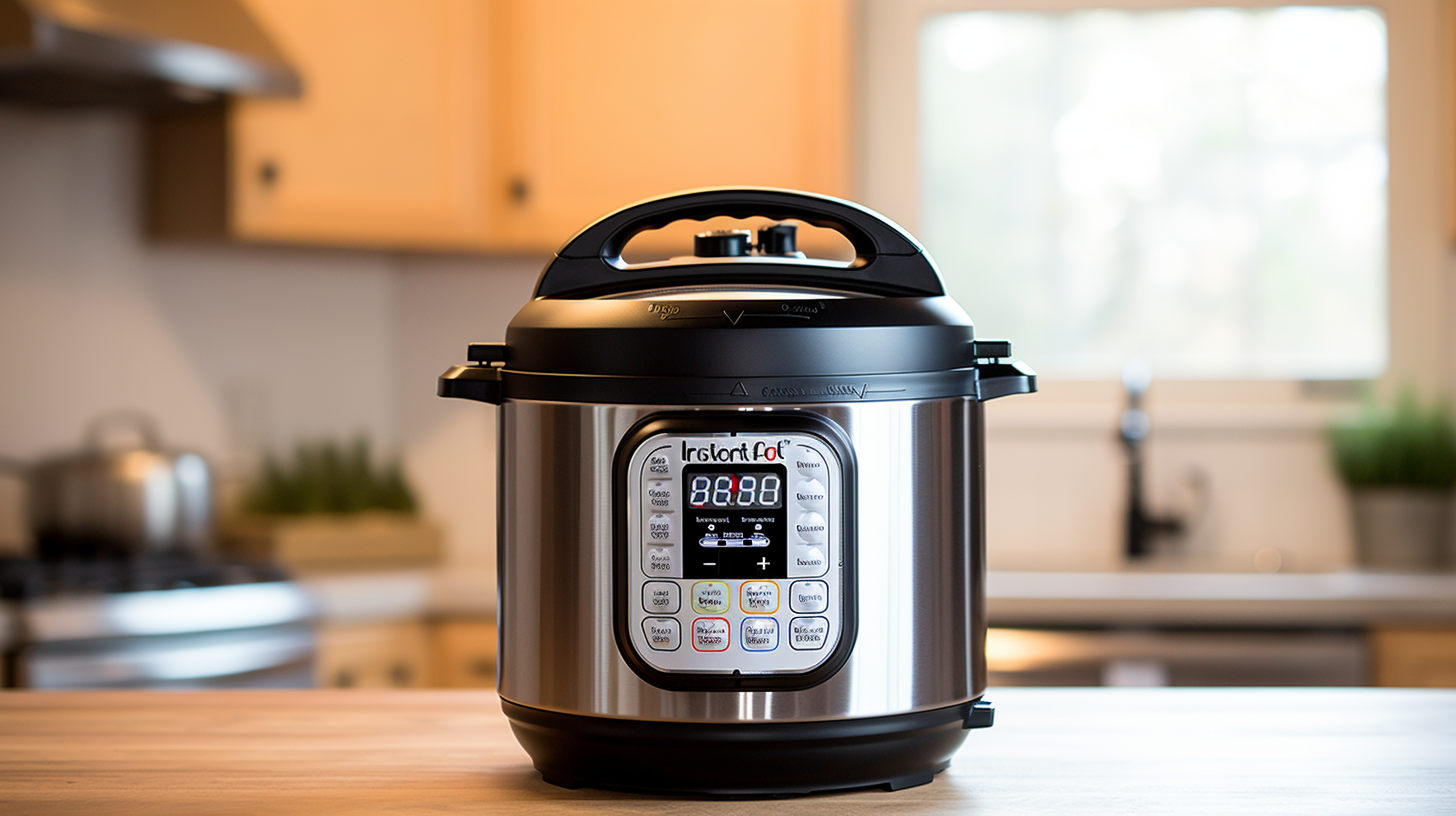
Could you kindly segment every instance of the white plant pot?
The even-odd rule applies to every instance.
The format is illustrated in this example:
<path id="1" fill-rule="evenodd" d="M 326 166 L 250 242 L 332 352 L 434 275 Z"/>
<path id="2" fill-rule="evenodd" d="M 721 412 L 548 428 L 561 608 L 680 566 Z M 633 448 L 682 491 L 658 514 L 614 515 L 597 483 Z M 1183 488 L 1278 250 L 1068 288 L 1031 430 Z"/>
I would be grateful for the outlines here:
<path id="1" fill-rule="evenodd" d="M 1352 488 L 1351 493 L 1357 562 L 1362 568 L 1396 571 L 1427 572 L 1439 569 L 1443 564 L 1451 531 L 1451 514 L 1452 492 L 1448 489 L 1408 487 Z"/>

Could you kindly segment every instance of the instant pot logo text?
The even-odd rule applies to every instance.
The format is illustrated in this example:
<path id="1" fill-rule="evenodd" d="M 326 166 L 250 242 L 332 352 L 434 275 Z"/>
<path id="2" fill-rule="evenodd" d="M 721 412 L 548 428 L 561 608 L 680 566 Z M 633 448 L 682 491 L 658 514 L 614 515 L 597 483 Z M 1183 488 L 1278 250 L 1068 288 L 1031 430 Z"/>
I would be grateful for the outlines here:
<path id="1" fill-rule="evenodd" d="M 840 384 L 831 384 L 820 386 L 805 387 L 799 386 L 769 386 L 762 389 L 762 396 L 776 398 L 851 396 L 863 398 L 868 385 Z"/>
<path id="2" fill-rule="evenodd" d="M 682 444 L 682 458 L 685 463 L 701 462 L 707 463 L 756 462 L 770 462 L 783 460 L 788 440 L 782 440 L 775 443 L 755 442 L 751 444 L 744 442 L 735 445 L 720 445 L 714 441 L 706 444 L 690 445 L 686 440 Z"/>

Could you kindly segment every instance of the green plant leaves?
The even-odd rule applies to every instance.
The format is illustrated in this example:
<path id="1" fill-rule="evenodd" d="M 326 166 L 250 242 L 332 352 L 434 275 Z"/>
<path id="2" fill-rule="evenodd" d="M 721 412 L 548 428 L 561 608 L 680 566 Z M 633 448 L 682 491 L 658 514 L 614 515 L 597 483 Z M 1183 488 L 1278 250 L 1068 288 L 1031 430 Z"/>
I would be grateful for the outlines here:
<path id="1" fill-rule="evenodd" d="M 1423 407 L 1414 391 L 1406 388 L 1390 411 L 1371 403 L 1355 424 L 1331 426 L 1327 432 L 1336 467 L 1343 481 L 1350 487 L 1397 486 L 1449 488 L 1456 484 L 1456 425 L 1452 422 L 1449 405 L 1442 399 Z"/>
<path id="2" fill-rule="evenodd" d="M 247 496 L 243 506 L 249 512 L 265 514 L 349 513 L 371 510 L 387 510 L 412 513 L 417 509 L 416 499 L 397 461 L 377 470 L 371 461 L 370 447 L 367 438 L 359 437 L 347 448 L 333 441 L 298 445 L 291 464 L 284 464 L 270 457 L 259 479 Z"/>

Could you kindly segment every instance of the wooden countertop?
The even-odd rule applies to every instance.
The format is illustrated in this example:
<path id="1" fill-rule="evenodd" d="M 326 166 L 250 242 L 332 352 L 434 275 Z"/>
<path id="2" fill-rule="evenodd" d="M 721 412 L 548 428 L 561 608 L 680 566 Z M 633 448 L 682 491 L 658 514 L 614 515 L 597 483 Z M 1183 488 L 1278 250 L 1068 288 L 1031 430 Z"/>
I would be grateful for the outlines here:
<path id="1" fill-rule="evenodd" d="M 493 693 L 475 691 L 0 692 L 0 813 L 110 814 L 425 813 L 756 814 L 768 809 L 799 813 L 965 812 L 978 814 L 1275 813 L 1279 814 L 1456 813 L 1456 691 L 1381 689 L 1005 689 L 995 692 L 997 726 L 972 733 L 950 769 L 928 785 L 893 793 L 868 791 L 773 801 L 689 800 L 590 790 L 569 791 L 544 784 L 513 739 Z"/>

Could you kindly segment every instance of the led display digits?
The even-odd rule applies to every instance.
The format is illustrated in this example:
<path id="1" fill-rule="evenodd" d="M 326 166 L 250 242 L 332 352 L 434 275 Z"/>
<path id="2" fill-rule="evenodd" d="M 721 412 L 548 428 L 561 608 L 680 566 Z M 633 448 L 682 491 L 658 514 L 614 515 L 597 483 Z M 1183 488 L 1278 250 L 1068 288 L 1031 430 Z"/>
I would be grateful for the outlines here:
<path id="1" fill-rule="evenodd" d="M 734 473 L 699 473 L 692 475 L 689 485 L 688 505 L 693 508 L 739 508 L 776 509 L 782 506 L 782 476 L 771 472 L 738 472 Z"/>

